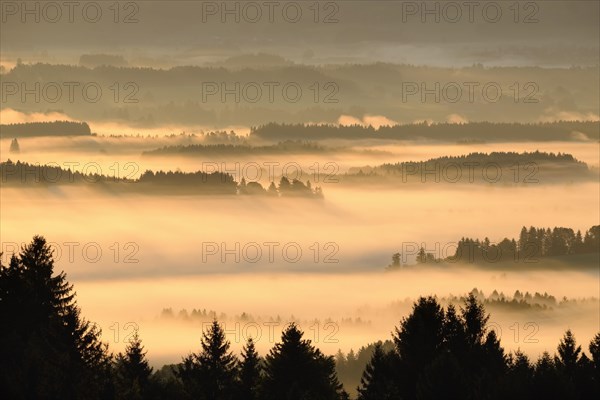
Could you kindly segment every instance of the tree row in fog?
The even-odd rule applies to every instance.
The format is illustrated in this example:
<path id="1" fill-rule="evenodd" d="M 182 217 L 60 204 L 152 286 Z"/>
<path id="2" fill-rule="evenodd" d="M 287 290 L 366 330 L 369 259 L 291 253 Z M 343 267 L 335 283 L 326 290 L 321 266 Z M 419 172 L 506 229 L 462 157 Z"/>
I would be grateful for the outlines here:
<path id="1" fill-rule="evenodd" d="M 266 188 L 259 182 L 247 182 L 243 177 L 238 183 L 232 174 L 217 171 L 211 172 L 153 171 L 147 170 L 136 179 L 123 178 L 93 173 L 87 173 L 65 169 L 60 166 L 31 164 L 18 161 L 14 163 L 10 160 L 0 163 L 0 178 L 3 185 L 19 187 L 30 187 L 54 185 L 89 185 L 94 188 L 103 189 L 109 188 L 113 191 L 141 191 L 146 193 L 175 194 L 187 193 L 215 195 L 264 195 L 274 197 L 296 197 L 323 198 L 323 192 L 320 186 L 313 187 L 310 181 L 303 182 L 298 179 L 289 179 L 285 177 L 280 177 L 278 185 L 273 182 Z"/>
<path id="2" fill-rule="evenodd" d="M 279 141 L 284 140 L 360 139 L 412 140 L 421 139 L 427 139 L 444 141 L 485 140 L 502 142 L 511 141 L 531 141 L 578 140 L 573 135 L 573 131 L 582 133 L 592 140 L 600 139 L 599 129 L 600 121 L 558 121 L 560 122 L 526 124 L 520 123 L 469 122 L 463 124 L 441 123 L 430 123 L 426 122 L 402 125 L 382 126 L 376 129 L 372 126 L 354 125 L 347 126 L 330 124 L 318 125 L 270 123 L 253 128 L 250 133 L 250 138 L 256 137 L 265 140 Z"/>
<path id="3" fill-rule="evenodd" d="M 89 125 L 84 122 L 60 121 L 54 121 L 50 122 L 33 122 L 27 123 L 5 124 L 0 125 L 0 138 L 21 138 L 47 136 L 87 136 L 91 135 L 91 131 Z"/>
<path id="4" fill-rule="evenodd" d="M 294 322 L 285 328 L 279 341 L 263 356 L 258 354 L 252 339 L 248 339 L 240 355 L 232 353 L 223 328 L 216 319 L 203 333 L 197 350 L 183 357 L 181 363 L 164 367 L 155 372 L 149 365 L 141 339 L 136 332 L 124 352 L 114 355 L 100 338 L 102 333 L 82 316 L 75 299 L 75 293 L 64 272 L 55 273 L 51 249 L 44 238 L 37 236 L 17 255 L 13 255 L 8 266 L 0 266 L 0 318 L 4 327 L 0 332 L 0 396 L 12 399 L 155 399 L 258 400 L 349 399 L 350 395 L 340 382 L 340 376 L 354 376 L 359 360 L 368 361 L 356 389 L 360 400 L 411 399 L 503 399 L 507 398 L 588 399 L 600 395 L 600 332 L 595 336 L 585 351 L 576 341 L 573 333 L 568 329 L 560 341 L 554 357 L 545 351 L 535 363 L 520 351 L 506 354 L 495 331 L 488 323 L 490 316 L 473 291 L 457 306 L 453 304 L 443 307 L 435 297 L 421 297 L 413 305 L 411 313 L 400 321 L 392 334 L 391 341 L 380 342 L 348 355 L 326 356 L 308 340 Z"/>
<path id="5" fill-rule="evenodd" d="M 518 240 L 505 238 L 497 243 L 493 243 L 487 237 L 482 240 L 463 237 L 454 244 L 448 244 L 449 249 L 454 249 L 454 254 L 442 257 L 421 247 L 416 254 L 416 264 L 453 263 L 472 263 L 491 266 L 497 263 L 503 263 L 502 266 L 506 266 L 506 262 L 519 262 L 525 264 L 535 264 L 539 262 L 540 258 L 573 255 L 594 254 L 600 253 L 600 224 L 587 229 L 583 235 L 579 229 L 576 233 L 572 228 L 559 227 L 549 228 L 522 227 Z M 397 253 L 392 254 L 392 262 L 386 269 L 395 270 L 410 266 L 406 260 L 407 254 Z M 590 262 L 597 266 L 597 257 L 592 256 L 577 261 L 587 267 Z M 571 267 L 577 267 L 579 263 L 574 263 Z"/>
<path id="6" fill-rule="evenodd" d="M 270 141 L 275 143 L 290 141 L 307 141 L 316 142 L 328 139 L 339 139 L 358 140 L 363 139 L 408 140 L 424 139 L 468 143 L 479 143 L 483 141 L 505 142 L 510 141 L 581 141 L 584 137 L 590 140 L 600 140 L 599 128 L 600 121 L 560 121 L 556 122 L 534 123 L 527 124 L 521 123 L 468 122 L 459 124 L 422 122 L 418 123 L 386 125 L 376 128 L 372 126 L 328 124 L 291 124 L 269 123 L 253 127 L 247 140 Z M 56 121 L 46 122 L 7 124 L 0 125 L 0 138 L 14 138 L 44 136 L 92 136 L 89 125 L 84 122 Z M 241 137 L 233 132 L 210 132 L 198 136 L 210 142 L 222 143 L 239 142 Z M 201 147 L 192 147 L 180 151 L 204 151 Z M 116 138 L 124 136 L 110 135 Z"/>

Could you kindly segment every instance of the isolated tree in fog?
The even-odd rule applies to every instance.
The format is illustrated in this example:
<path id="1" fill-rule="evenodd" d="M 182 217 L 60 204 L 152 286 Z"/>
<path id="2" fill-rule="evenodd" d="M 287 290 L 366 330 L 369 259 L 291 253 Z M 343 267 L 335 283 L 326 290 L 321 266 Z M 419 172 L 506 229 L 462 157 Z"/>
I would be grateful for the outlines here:
<path id="1" fill-rule="evenodd" d="M 271 195 L 272 196 L 278 196 L 278 191 L 274 182 L 271 182 L 267 190 L 267 194 Z"/>
<path id="2" fill-rule="evenodd" d="M 215 319 L 210 326 L 203 334 L 201 341 L 201 352 L 197 354 L 193 353 L 183 359 L 183 364 L 179 366 L 178 374 L 181 379 L 188 394 L 195 398 L 206 399 L 233 399 L 235 392 L 236 358 L 230 351 L 230 342 L 226 340 L 224 330 Z"/>
<path id="3" fill-rule="evenodd" d="M 65 273 L 54 274 L 54 262 L 51 249 L 42 236 L 35 236 L 30 244 L 22 248 L 20 255 L 12 257 L 8 267 L 0 266 L 0 319 L 2 327 L 0 331 L 0 384 L 5 398 L 17 399 L 26 398 L 97 399 L 110 397 L 110 358 L 107 353 L 107 346 L 100 341 L 100 331 L 81 317 L 72 286 L 67 282 Z"/>
<path id="4" fill-rule="evenodd" d="M 288 193 L 291 189 L 291 184 L 287 177 L 283 176 L 282 176 L 280 180 L 279 187 L 278 186 L 279 193 L 283 195 L 284 194 Z"/>
<path id="5" fill-rule="evenodd" d="M 10 153 L 19 153 L 20 151 L 20 147 L 17 139 L 15 137 L 11 142 L 9 150 Z"/>
<path id="6" fill-rule="evenodd" d="M 262 366 L 261 365 L 261 359 L 256 351 L 253 339 L 249 338 L 242 351 L 242 360 L 239 366 L 239 383 L 240 387 L 239 392 L 239 400 L 251 400 L 258 399 L 258 392 L 260 387 Z"/>
<path id="7" fill-rule="evenodd" d="M 264 400 L 294 400 L 313 399 L 334 400 L 343 399 L 347 396 L 337 378 L 334 359 L 325 355 L 318 349 L 311 345 L 311 341 L 303 339 L 303 333 L 293 322 L 283 331 L 281 341 L 274 346 L 266 357 L 265 368 L 265 375 L 263 387 Z"/>
<path id="8" fill-rule="evenodd" d="M 126 347 L 125 354 L 119 353 L 117 356 L 115 366 L 115 383 L 118 399 L 129 400 L 140 400 L 149 398 L 149 390 L 150 378 L 153 370 L 149 365 L 143 346 L 137 332 L 135 332 L 130 342 Z"/>

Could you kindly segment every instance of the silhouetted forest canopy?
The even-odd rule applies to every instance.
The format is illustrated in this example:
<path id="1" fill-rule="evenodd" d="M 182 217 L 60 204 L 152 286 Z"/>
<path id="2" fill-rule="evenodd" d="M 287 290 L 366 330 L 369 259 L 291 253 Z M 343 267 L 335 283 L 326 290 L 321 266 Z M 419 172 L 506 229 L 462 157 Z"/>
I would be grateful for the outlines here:
<path id="1" fill-rule="evenodd" d="M 476 152 L 458 156 L 446 156 L 434 158 L 424 161 L 408 161 L 391 164 L 387 163 L 374 167 L 367 166 L 350 168 L 347 173 L 341 176 L 342 180 L 349 183 L 366 183 L 387 182 L 391 179 L 400 180 L 404 183 L 474 183 L 533 184 L 583 180 L 598 179 L 598 170 L 589 168 L 587 164 L 574 158 L 571 154 L 534 151 L 536 152 L 500 152 L 482 153 Z"/>
<path id="2" fill-rule="evenodd" d="M 9 266 L 0 265 L 0 320 L 4 323 L 0 335 L 0 396 L 9 399 L 152 399 L 261 400 L 350 399 L 339 378 L 358 383 L 358 399 L 523 399 L 534 398 L 583 400 L 600 396 L 600 333 L 596 334 L 585 350 L 578 344 L 572 331 L 567 329 L 553 356 L 545 351 L 535 362 L 519 351 L 507 355 L 489 322 L 490 316 L 474 290 L 458 304 L 443 305 L 434 297 L 421 297 L 413 304 L 411 313 L 399 321 L 390 340 L 369 345 L 347 355 L 340 352 L 334 357 L 323 354 L 295 323 L 288 324 L 278 341 L 264 357 L 257 353 L 253 339 L 248 339 L 240 355 L 233 353 L 224 329 L 216 319 L 203 331 L 197 351 L 184 356 L 178 365 L 167 365 L 155 372 L 150 366 L 138 331 L 133 335 L 124 353 L 113 354 L 101 338 L 101 331 L 83 317 L 76 301 L 76 295 L 64 272 L 56 273 L 51 247 L 43 237 L 35 236 L 31 242 L 10 258 Z"/>
<path id="3" fill-rule="evenodd" d="M 313 142 L 288 140 L 274 145 L 261 146 L 257 146 L 229 144 L 211 144 L 207 145 L 199 144 L 171 146 L 166 146 L 159 149 L 143 152 L 144 156 L 155 155 L 159 156 L 164 155 L 189 155 L 194 156 L 217 155 L 248 155 L 295 154 L 325 153 L 334 150 L 325 147 Z"/>
<path id="4" fill-rule="evenodd" d="M 408 140 L 425 139 L 445 141 L 483 140 L 488 141 L 564 141 L 579 140 L 572 133 L 579 132 L 584 134 L 591 140 L 600 140 L 600 121 L 560 121 L 556 122 L 531 124 L 512 123 L 472 122 L 460 124 L 444 123 L 431 123 L 426 122 L 402 125 L 382 126 L 377 129 L 371 126 L 354 125 L 346 126 L 327 124 L 316 125 L 302 124 L 285 124 L 271 123 L 252 128 L 250 136 L 274 141 L 289 140 L 349 139 L 369 139 Z"/>
<path id="5" fill-rule="evenodd" d="M 29 137 L 52 136 L 88 136 L 92 134 L 89 125 L 84 122 L 60 121 L 55 121 L 51 122 L 37 122 L 10 124 L 4 124 L 0 125 L 0 138 L 22 138 Z"/>
<path id="6" fill-rule="evenodd" d="M 0 163 L 0 178 L 3 185 L 23 187 L 42 187 L 54 185 L 93 185 L 91 187 L 106 188 L 110 185 L 111 190 L 134 191 L 169 193 L 175 194 L 182 193 L 198 193 L 216 195 L 261 195 L 277 197 L 302 197 L 323 198 L 323 192 L 320 186 L 312 187 L 310 180 L 305 183 L 297 179 L 290 180 L 285 177 L 281 177 L 277 186 L 273 181 L 266 189 L 258 182 L 246 182 L 244 177 L 238 183 L 231 174 L 216 171 L 210 172 L 153 171 L 147 170 L 136 179 L 123 178 L 92 173 L 84 173 L 51 165 L 41 165 L 8 161 Z"/>
<path id="7" fill-rule="evenodd" d="M 497 263 L 508 262 L 517 262 L 525 264 L 534 264 L 545 258 L 600 253 L 600 225 L 594 225 L 583 234 L 579 229 L 576 233 L 572 228 L 559 227 L 549 228 L 522 227 L 519 237 L 511 239 L 505 238 L 493 244 L 487 236 L 483 240 L 463 237 L 453 245 L 454 254 L 443 257 L 427 251 L 422 245 L 416 255 L 416 265 L 440 263 L 471 263 L 490 266 Z M 392 257 L 392 263 L 386 268 L 390 270 L 396 270 L 407 266 L 401 253 L 394 253 Z M 597 268 L 597 256 L 590 260 Z"/>

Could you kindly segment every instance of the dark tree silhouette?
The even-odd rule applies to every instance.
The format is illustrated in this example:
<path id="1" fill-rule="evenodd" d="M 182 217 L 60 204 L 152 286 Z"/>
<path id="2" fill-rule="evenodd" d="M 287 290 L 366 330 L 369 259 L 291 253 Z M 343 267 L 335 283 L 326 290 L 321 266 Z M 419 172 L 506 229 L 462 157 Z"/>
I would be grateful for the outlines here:
<path id="1" fill-rule="evenodd" d="M 64 273 L 55 274 L 51 248 L 42 236 L 35 236 L 30 244 L 23 247 L 20 254 L 12 257 L 8 267 L 0 266 L 0 320 L 3 327 L 0 331 L 0 385 L 4 398 L 17 399 L 98 399 L 111 397 L 110 367 L 111 361 L 106 345 L 100 341 L 100 330 L 80 316 L 80 310 L 75 301 L 75 294 Z"/>
<path id="2" fill-rule="evenodd" d="M 394 369 L 396 368 L 397 358 L 393 352 L 384 352 L 382 342 L 376 342 L 373 354 L 363 373 L 358 391 L 358 400 L 391 400 L 399 398 L 399 392 L 394 381 Z"/>
<path id="3" fill-rule="evenodd" d="M 420 297 L 414 305 L 411 315 L 401 321 L 400 327 L 395 329 L 395 334 L 393 338 L 399 358 L 400 371 L 398 384 L 401 390 L 401 395 L 405 398 L 415 398 L 415 384 L 427 366 L 440 354 L 443 344 L 444 311 L 434 297 Z"/>
<path id="4" fill-rule="evenodd" d="M 283 331 L 281 341 L 274 346 L 266 357 L 264 386 L 264 400 L 274 400 L 287 399 L 292 400 L 313 399 L 332 400 L 343 399 L 347 396 L 337 378 L 334 359 L 323 355 L 320 350 L 314 347 L 309 340 L 302 339 L 303 333 L 293 322 Z"/>
<path id="5" fill-rule="evenodd" d="M 229 350 L 231 344 L 225 338 L 225 333 L 218 322 L 214 320 L 210 327 L 203 333 L 201 344 L 201 352 L 197 354 L 193 353 L 184 358 L 183 363 L 179 368 L 178 375 L 182 381 L 185 389 L 189 395 L 195 398 L 226 400 L 233 399 L 235 394 L 236 358 Z"/>
<path id="6" fill-rule="evenodd" d="M 115 385 L 117 393 L 116 399 L 129 400 L 141 400 L 150 398 L 150 379 L 153 370 L 150 366 L 146 358 L 146 353 L 136 330 L 124 353 L 126 354 L 119 353 L 116 358 L 115 369 Z"/>
<path id="7" fill-rule="evenodd" d="M 535 365 L 535 369 L 533 383 L 536 396 L 546 399 L 559 399 L 566 398 L 567 390 L 565 390 L 562 384 L 553 359 L 548 352 L 544 352 Z"/>
<path id="8" fill-rule="evenodd" d="M 262 375 L 261 377 L 262 370 L 261 359 L 256 351 L 253 339 L 249 338 L 242 352 L 242 360 L 239 366 L 239 385 L 240 387 L 238 396 L 240 400 L 254 400 L 259 398 L 259 392 Z"/>
<path id="9" fill-rule="evenodd" d="M 533 381 L 534 369 L 530 362 L 528 357 L 523 353 L 518 350 L 513 354 L 510 354 L 507 358 L 507 368 L 506 375 L 499 386 L 499 398 L 509 398 L 517 400 L 525 400 L 530 399 L 534 396 L 533 385 Z"/>
<path id="10" fill-rule="evenodd" d="M 558 368 L 563 371 L 567 375 L 574 375 L 581 352 L 581 347 L 576 344 L 575 338 L 570 330 L 567 330 L 563 338 L 558 345 L 558 355 L 555 359 L 555 362 Z"/>

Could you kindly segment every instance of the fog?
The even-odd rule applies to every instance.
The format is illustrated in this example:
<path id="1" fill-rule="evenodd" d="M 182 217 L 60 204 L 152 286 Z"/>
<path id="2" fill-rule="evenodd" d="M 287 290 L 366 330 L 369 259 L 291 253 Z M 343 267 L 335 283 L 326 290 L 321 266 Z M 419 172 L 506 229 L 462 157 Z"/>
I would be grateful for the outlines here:
<path id="1" fill-rule="evenodd" d="M 501 311 L 491 308 L 490 326 L 502 336 L 502 344 L 508 352 L 520 349 L 535 358 L 543 351 L 552 351 L 566 328 L 571 328 L 581 343 L 587 343 L 598 330 L 598 272 L 588 274 L 571 272 L 477 272 L 470 270 L 458 269 L 453 271 L 421 272 L 389 274 L 379 272 L 367 274 L 248 274 L 156 279 L 95 281 L 77 282 L 79 302 L 87 316 L 103 328 L 104 336 L 116 350 L 123 348 L 123 336 L 130 332 L 123 328 L 129 322 L 136 323 L 149 349 L 150 360 L 156 365 L 180 361 L 180 356 L 196 350 L 203 326 L 199 320 L 188 322 L 178 319 L 158 318 L 162 309 L 171 306 L 176 314 L 182 309 L 205 309 L 227 314 L 229 318 L 221 318 L 234 349 L 239 351 L 247 336 L 255 336 L 260 353 L 265 354 L 278 338 L 281 330 L 288 322 L 297 321 L 311 339 L 326 353 L 333 354 L 339 349 L 345 352 L 378 340 L 390 339 L 392 330 L 410 310 L 410 301 L 421 295 L 464 295 L 476 286 L 487 295 L 496 290 L 511 295 L 517 290 L 552 294 L 559 299 L 565 296 L 574 299 L 588 298 L 587 302 L 562 309 L 539 311 Z M 249 312 L 257 322 L 240 322 L 232 318 Z M 115 324 L 119 324 L 120 343 L 115 343 Z M 276 321 L 278 316 L 282 318 L 275 324 L 269 324 L 269 318 Z M 352 318 L 353 323 L 341 321 Z"/>
<path id="2" fill-rule="evenodd" d="M 223 319 L 236 352 L 257 324 L 236 326 L 234 317 L 248 312 L 262 329 L 257 348 L 263 355 L 272 345 L 267 320 L 281 318 L 272 329 L 275 340 L 287 321 L 297 320 L 308 335 L 328 354 L 355 349 L 374 341 L 387 339 L 402 317 L 409 314 L 411 301 L 422 295 L 464 295 L 476 287 L 488 295 L 494 290 L 511 296 L 515 291 L 548 293 L 559 299 L 589 299 L 584 303 L 541 312 L 489 310 L 493 329 L 502 330 L 502 344 L 508 352 L 520 349 L 534 357 L 545 350 L 552 351 L 565 329 L 572 328 L 581 344 L 588 342 L 598 328 L 598 271 L 573 269 L 569 264 L 547 271 L 543 259 L 531 268 L 516 263 L 512 269 L 468 269 L 457 264 L 389 273 L 384 272 L 394 252 L 403 252 L 407 263 L 413 263 L 419 245 L 441 258 L 449 256 L 460 237 L 489 238 L 493 242 L 518 237 L 521 226 L 566 226 L 583 232 L 600 220 L 600 195 L 595 182 L 509 186 L 433 184 L 405 190 L 374 189 L 322 182 L 324 200 L 228 196 L 191 196 L 128 194 L 104 189 L 92 183 L 84 187 L 60 186 L 18 188 L 2 187 L 2 261 L 35 234 L 43 234 L 56 249 L 57 270 L 64 270 L 75 287 L 84 315 L 103 329 L 103 337 L 114 351 L 122 350 L 135 322 L 154 366 L 179 361 L 187 352 L 197 350 L 202 328 L 201 323 L 159 317 L 163 308 L 172 308 L 176 316 L 180 309 L 205 309 L 228 315 Z M 198 170 L 206 159 L 178 157 L 140 157 L 141 151 L 170 143 L 166 137 L 154 139 L 93 137 L 77 139 L 41 138 L 20 140 L 21 154 L 8 154 L 9 141 L 1 141 L 2 157 L 40 163 L 97 163 L 105 174 L 130 162 L 137 164 L 134 177 L 146 169 Z M 597 167 L 599 147 L 594 143 L 515 143 L 464 145 L 409 142 L 389 144 L 360 143 L 354 150 L 378 150 L 347 155 L 303 155 L 289 159 L 307 168 L 315 163 L 337 162 L 341 173 L 354 166 L 411 160 L 423 160 L 439 155 L 459 155 L 474 151 L 564 151 Z M 270 162 L 281 157 L 221 159 L 217 162 Z"/>

